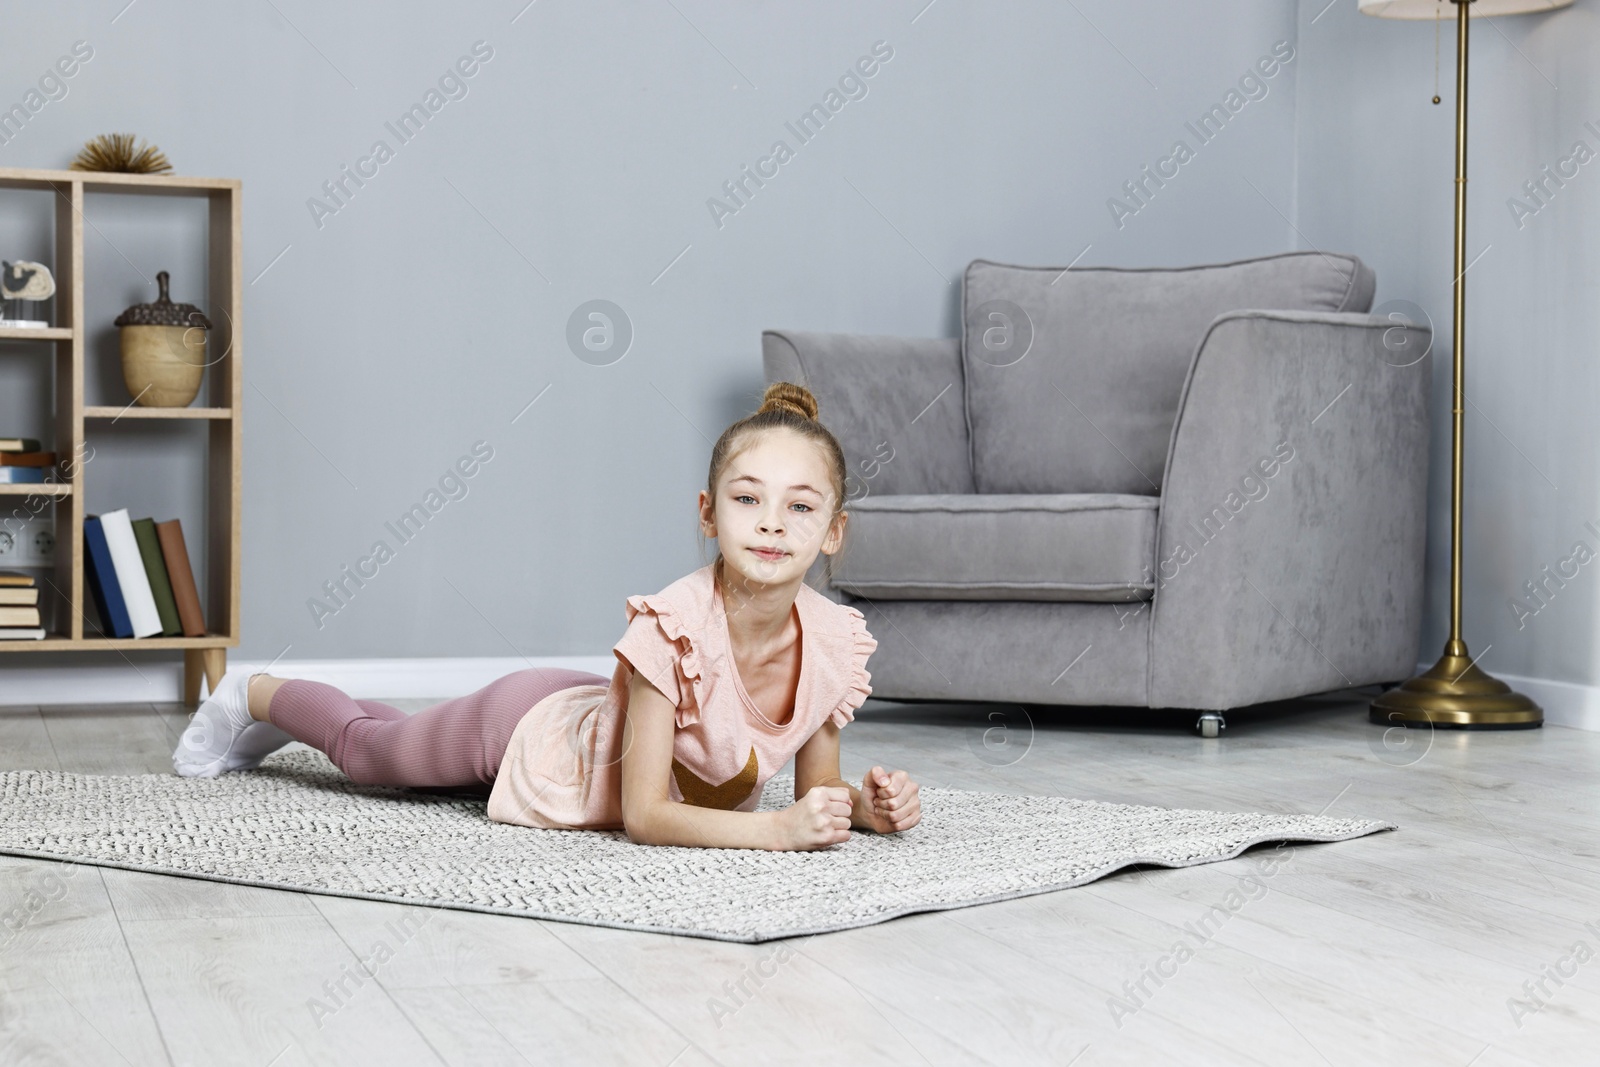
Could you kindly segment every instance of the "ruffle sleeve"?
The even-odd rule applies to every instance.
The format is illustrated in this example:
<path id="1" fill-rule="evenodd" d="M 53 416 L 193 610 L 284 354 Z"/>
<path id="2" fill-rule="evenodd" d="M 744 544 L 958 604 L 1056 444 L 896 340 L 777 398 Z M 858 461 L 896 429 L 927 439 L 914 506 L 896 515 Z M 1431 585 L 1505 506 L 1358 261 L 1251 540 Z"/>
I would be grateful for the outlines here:
<path id="1" fill-rule="evenodd" d="M 855 710 L 871 695 L 870 674 L 866 668 L 867 661 L 877 646 L 877 641 L 866 628 L 864 616 L 858 608 L 840 604 L 847 616 L 852 640 L 847 646 L 845 670 L 849 687 L 829 716 L 835 726 L 842 727 L 853 720 Z"/>
<path id="2" fill-rule="evenodd" d="M 700 716 L 699 693 L 702 676 L 701 661 L 684 620 L 670 601 L 658 594 L 628 596 L 625 611 L 629 627 L 612 651 L 674 702 L 676 727 L 681 728 L 698 723 Z"/>

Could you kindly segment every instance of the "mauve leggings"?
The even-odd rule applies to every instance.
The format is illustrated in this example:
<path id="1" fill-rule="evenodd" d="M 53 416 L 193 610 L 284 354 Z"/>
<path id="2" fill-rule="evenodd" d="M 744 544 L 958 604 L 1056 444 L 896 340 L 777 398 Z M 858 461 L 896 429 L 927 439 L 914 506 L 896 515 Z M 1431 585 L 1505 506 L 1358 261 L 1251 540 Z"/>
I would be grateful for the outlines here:
<path id="1" fill-rule="evenodd" d="M 326 753 L 337 767 L 357 783 L 413 787 L 425 791 L 489 793 L 515 726 L 534 704 L 555 691 L 582 685 L 609 685 L 609 679 L 585 672 L 548 668 L 532 668 L 511 673 L 468 695 L 448 700 L 413 714 L 371 700 L 355 700 L 333 686 L 308 680 L 290 679 L 273 694 L 268 708 L 271 722 L 293 737 Z"/>

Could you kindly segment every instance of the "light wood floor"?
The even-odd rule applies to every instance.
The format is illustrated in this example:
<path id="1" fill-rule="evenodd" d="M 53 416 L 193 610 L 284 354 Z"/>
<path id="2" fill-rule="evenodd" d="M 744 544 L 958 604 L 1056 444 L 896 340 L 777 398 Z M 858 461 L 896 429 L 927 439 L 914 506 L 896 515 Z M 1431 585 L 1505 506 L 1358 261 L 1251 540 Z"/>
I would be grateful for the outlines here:
<path id="1" fill-rule="evenodd" d="M 928 785 L 1162 805 L 1376 817 L 1400 823 L 1400 831 L 1180 870 L 1125 871 L 1085 887 L 992 905 L 898 919 L 866 929 L 752 946 L 344 899 L 0 856 L 0 914 L 25 909 L 19 934 L 0 924 L 0 1064 L 582 1064 L 675 1065 L 775 1063 L 990 1064 L 1442 1064 L 1479 1067 L 1600 1062 L 1600 801 L 1600 735 L 1561 728 L 1505 733 L 1438 732 L 1392 752 L 1365 716 L 1366 689 L 1231 715 L 1224 739 L 1207 742 L 1148 712 L 1136 727 L 1105 713 L 1025 713 L 1016 706 L 868 705 L 844 735 L 844 773 L 855 778 L 873 761 L 903 766 Z M 47 768 L 99 774 L 170 773 L 169 755 L 188 713 L 177 705 L 0 708 L 0 769 Z M 1187 959 L 1168 954 L 1233 889 L 1249 898 Z M 394 949 L 373 979 L 353 980 L 380 940 Z"/>

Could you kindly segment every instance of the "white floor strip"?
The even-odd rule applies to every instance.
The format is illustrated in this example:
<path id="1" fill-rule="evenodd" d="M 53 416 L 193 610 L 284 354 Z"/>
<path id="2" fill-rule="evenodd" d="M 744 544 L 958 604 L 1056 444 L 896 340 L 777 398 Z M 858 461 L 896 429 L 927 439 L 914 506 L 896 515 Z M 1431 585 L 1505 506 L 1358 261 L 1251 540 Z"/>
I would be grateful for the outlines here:
<path id="1" fill-rule="evenodd" d="M 414 658 L 345 660 L 280 660 L 270 665 L 271 673 L 278 677 L 307 679 L 334 685 L 357 699 L 448 697 L 470 693 L 495 679 L 518 670 L 550 667 L 591 672 L 609 679 L 618 661 L 610 654 L 598 656 Z M 12 668 L 0 669 L 0 706 L 142 702 L 169 703 L 181 701 L 182 660 L 170 658 L 155 662 Z M 244 666 L 254 670 L 267 669 L 268 662 L 229 657 L 228 667 Z"/>

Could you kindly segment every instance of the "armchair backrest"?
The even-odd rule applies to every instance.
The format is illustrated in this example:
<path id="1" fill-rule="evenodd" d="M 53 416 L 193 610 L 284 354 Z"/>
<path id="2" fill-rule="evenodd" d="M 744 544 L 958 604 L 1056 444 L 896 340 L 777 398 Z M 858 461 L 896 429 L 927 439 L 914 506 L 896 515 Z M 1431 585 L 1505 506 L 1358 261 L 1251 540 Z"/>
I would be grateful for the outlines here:
<path id="1" fill-rule="evenodd" d="M 836 435 L 847 462 L 846 502 L 868 495 L 970 493 L 975 491 L 970 461 L 959 340 L 769 329 L 762 334 L 763 360 L 766 384 L 784 379 L 808 386 L 818 398 L 820 420 Z"/>
<path id="2" fill-rule="evenodd" d="M 1242 309 L 1366 312 L 1371 307 L 1375 273 L 1352 254 L 1302 252 L 1197 267 L 1148 269 L 1029 267 L 974 260 L 964 273 L 962 358 L 972 474 L 978 493 L 1159 493 L 1176 410 L 1190 363 L 1209 323 L 1222 313 Z"/>

